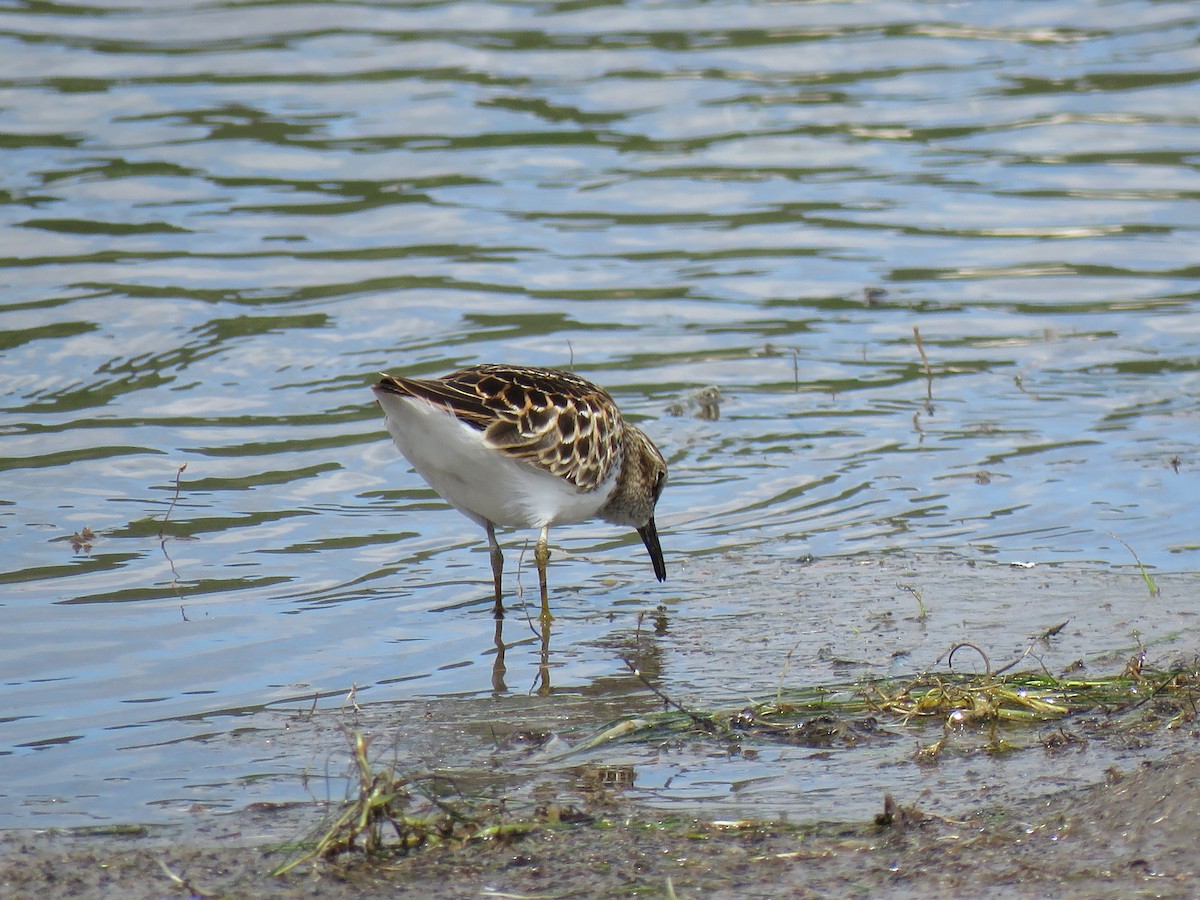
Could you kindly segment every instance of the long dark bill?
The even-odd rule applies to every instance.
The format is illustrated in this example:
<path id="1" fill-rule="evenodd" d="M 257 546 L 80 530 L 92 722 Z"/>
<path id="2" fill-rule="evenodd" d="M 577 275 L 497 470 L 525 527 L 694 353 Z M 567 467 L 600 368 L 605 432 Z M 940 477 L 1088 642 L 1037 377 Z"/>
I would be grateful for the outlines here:
<path id="1" fill-rule="evenodd" d="M 666 580 L 666 569 L 654 519 L 651 517 L 645 526 L 637 529 L 650 555 L 656 577 L 661 582 Z"/>

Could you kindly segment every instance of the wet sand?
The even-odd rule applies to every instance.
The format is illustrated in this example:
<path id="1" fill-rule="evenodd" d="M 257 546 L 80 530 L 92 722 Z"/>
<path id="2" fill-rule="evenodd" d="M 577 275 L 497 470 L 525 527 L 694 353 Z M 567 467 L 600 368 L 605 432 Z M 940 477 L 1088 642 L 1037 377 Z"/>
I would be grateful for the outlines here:
<path id="1" fill-rule="evenodd" d="M 1200 791 L 1200 755 L 1178 753 L 1169 759 L 1110 776 L 1106 783 L 1022 805 L 969 809 L 956 819 L 926 816 L 897 797 L 902 809 L 889 826 L 870 821 L 805 827 L 772 822 L 731 826 L 660 818 L 623 804 L 583 824 L 538 827 L 519 839 L 441 846 L 372 864 L 352 855 L 336 862 L 302 866 L 283 878 L 267 874 L 285 857 L 267 847 L 297 823 L 299 810 L 250 810 L 216 820 L 199 829 L 166 828 L 121 834 L 8 832 L 0 840 L 0 894 L 14 898 L 51 896 L 153 898 L 169 896 L 344 897 L 411 891 L 427 897 L 498 896 L 693 896 L 726 897 L 925 896 L 1190 897 L 1200 888 Z"/>

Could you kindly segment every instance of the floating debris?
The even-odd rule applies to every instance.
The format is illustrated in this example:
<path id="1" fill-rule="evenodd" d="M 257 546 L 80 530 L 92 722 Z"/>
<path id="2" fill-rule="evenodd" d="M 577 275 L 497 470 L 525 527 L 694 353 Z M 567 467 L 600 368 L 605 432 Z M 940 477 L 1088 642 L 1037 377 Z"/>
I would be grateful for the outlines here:
<path id="1" fill-rule="evenodd" d="M 720 389 L 716 386 L 711 386 L 695 391 L 687 397 L 668 406 L 666 410 L 667 414 L 673 416 L 682 416 L 691 412 L 695 418 L 707 421 L 717 421 L 720 417 L 720 403 L 723 398 Z"/>
<path id="2" fill-rule="evenodd" d="M 72 534 L 69 540 L 74 553 L 78 554 L 83 553 L 88 555 L 91 551 L 96 535 L 89 527 L 86 526 L 79 531 Z"/>

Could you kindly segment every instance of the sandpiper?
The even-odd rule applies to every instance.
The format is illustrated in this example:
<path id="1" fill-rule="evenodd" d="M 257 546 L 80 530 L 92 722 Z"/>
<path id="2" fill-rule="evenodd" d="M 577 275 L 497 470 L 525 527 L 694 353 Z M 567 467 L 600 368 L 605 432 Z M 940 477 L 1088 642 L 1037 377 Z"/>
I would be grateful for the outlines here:
<path id="1" fill-rule="evenodd" d="M 490 550 L 497 616 L 502 615 L 502 552 L 495 535 L 495 527 L 540 528 L 535 552 L 544 622 L 550 621 L 546 568 L 549 559 L 548 536 L 550 526 L 583 522 L 598 517 L 616 524 L 636 527 L 648 551 L 659 582 L 667 576 L 654 518 L 655 506 L 668 477 L 663 455 L 640 429 L 625 420 L 611 396 L 598 386 L 572 373 L 544 368 L 489 364 L 465 368 L 437 379 L 411 379 L 386 374 L 372 387 L 385 415 L 386 426 L 402 455 L 443 499 L 486 530 Z"/>

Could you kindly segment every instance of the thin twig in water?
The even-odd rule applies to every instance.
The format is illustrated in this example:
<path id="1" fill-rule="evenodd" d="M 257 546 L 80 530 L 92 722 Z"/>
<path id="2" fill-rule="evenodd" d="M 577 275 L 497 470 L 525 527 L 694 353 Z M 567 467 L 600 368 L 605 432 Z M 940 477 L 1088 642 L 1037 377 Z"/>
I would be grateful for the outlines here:
<path id="1" fill-rule="evenodd" d="M 158 536 L 160 543 L 160 549 L 167 560 L 173 576 L 172 587 L 182 602 L 182 594 L 179 584 L 179 576 L 173 560 L 166 548 L 166 544 L 168 537 L 165 532 L 167 522 L 179 499 L 181 490 L 181 474 L 187 469 L 187 463 L 183 463 L 178 467 L 175 477 L 175 490 L 167 511 L 160 525 Z M 190 621 L 186 614 L 185 607 L 181 601 L 180 610 L 184 622 Z"/>
<path id="2" fill-rule="evenodd" d="M 918 606 L 918 621 L 926 622 L 927 616 L 927 610 L 924 603 L 922 591 L 919 588 L 902 584 L 897 584 L 898 588 L 910 593 L 916 599 Z"/>
<path id="3" fill-rule="evenodd" d="M 524 604 L 522 607 L 525 613 L 526 623 L 529 628 L 532 635 L 540 639 L 543 637 L 543 633 L 539 629 L 534 623 L 529 611 L 530 604 Z"/>
<path id="4" fill-rule="evenodd" d="M 1032 652 L 1036 642 L 1029 644 L 1021 655 L 993 673 L 989 672 L 988 674 L 998 676 L 1011 669 L 1028 657 Z M 985 656 L 985 663 L 987 661 Z"/>
<path id="5" fill-rule="evenodd" d="M 1040 400 L 1041 398 L 1037 393 L 1027 390 L 1024 384 L 1023 377 L 1020 373 L 1014 376 L 1014 382 L 1020 392 L 1025 394 L 1034 400 Z"/>
<path id="6" fill-rule="evenodd" d="M 983 659 L 985 666 L 985 674 L 989 676 L 992 674 L 991 670 L 990 661 L 984 651 L 976 644 L 969 642 L 960 642 L 951 648 L 947 657 L 947 665 L 953 668 L 952 660 L 955 653 L 964 647 L 974 649 Z"/>
<path id="7" fill-rule="evenodd" d="M 926 409 L 927 413 L 932 414 L 933 410 L 932 403 L 932 373 L 928 357 L 923 346 L 923 342 L 920 335 L 918 326 L 914 325 L 913 330 L 917 348 L 921 357 L 924 367 L 927 385 Z"/>
<path id="8" fill-rule="evenodd" d="M 631 659 L 625 656 L 620 656 L 622 660 L 631 672 L 639 681 L 668 707 L 674 708 L 684 714 L 696 725 L 710 732 L 714 730 L 712 721 L 708 718 L 694 712 L 686 708 L 672 699 L 649 681 Z"/>
<path id="9" fill-rule="evenodd" d="M 517 591 L 517 599 L 522 602 L 524 598 L 522 580 L 523 562 L 528 545 L 528 538 L 523 545 L 517 561 L 516 579 Z"/>
<path id="10" fill-rule="evenodd" d="M 159 866 L 163 872 L 174 884 L 187 891 L 190 897 L 199 900 L 213 895 L 212 892 L 198 888 L 186 876 L 181 876 L 172 871 L 162 859 L 157 860 Z"/>
<path id="11" fill-rule="evenodd" d="M 351 687 L 343 701 L 341 706 L 344 711 L 348 704 L 353 710 L 356 715 L 362 712 L 357 700 L 357 684 L 353 681 Z"/>
<path id="12" fill-rule="evenodd" d="M 517 590 L 517 597 L 518 601 L 524 601 L 524 595 L 521 577 L 523 569 L 523 562 L 529 543 L 528 538 L 522 546 L 521 552 L 518 557 L 516 574 Z M 526 603 L 524 606 L 527 625 L 534 636 L 539 638 L 544 637 L 542 633 L 534 624 L 529 612 L 529 607 Z"/>
<path id="13" fill-rule="evenodd" d="M 799 647 L 799 640 L 788 652 L 785 658 L 785 662 L 781 672 L 777 689 L 777 695 L 776 700 L 778 705 L 782 703 L 782 699 L 783 685 L 790 667 L 795 650 Z"/>
<path id="14" fill-rule="evenodd" d="M 175 478 L 175 491 L 166 513 L 162 521 L 158 535 L 160 539 L 164 539 L 164 534 L 165 526 L 179 499 L 181 488 L 180 477 L 187 467 L 187 462 L 178 467 Z"/>

